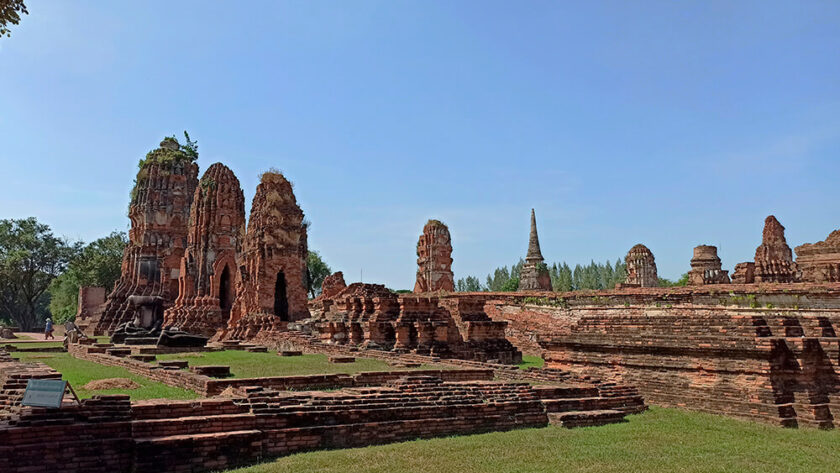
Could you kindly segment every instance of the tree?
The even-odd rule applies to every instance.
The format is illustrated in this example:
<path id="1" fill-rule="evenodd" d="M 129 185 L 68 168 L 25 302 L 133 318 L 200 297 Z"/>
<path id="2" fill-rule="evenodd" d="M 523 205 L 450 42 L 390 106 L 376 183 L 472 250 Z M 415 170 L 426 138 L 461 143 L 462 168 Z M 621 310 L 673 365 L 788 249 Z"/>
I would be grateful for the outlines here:
<path id="1" fill-rule="evenodd" d="M 10 36 L 9 26 L 19 24 L 20 20 L 20 14 L 29 14 L 23 0 L 0 0 L 0 37 L 5 36 Z"/>
<path id="2" fill-rule="evenodd" d="M 125 233 L 116 231 L 105 237 L 98 239 L 84 247 L 79 254 L 70 261 L 66 271 L 52 281 L 49 288 L 50 298 L 50 311 L 55 322 L 62 322 L 73 319 L 77 310 L 79 288 L 83 286 L 98 286 L 110 291 L 121 274 L 121 265 L 124 249 L 128 242 Z"/>
<path id="3" fill-rule="evenodd" d="M 688 273 L 684 273 L 677 281 L 673 281 L 666 278 L 658 277 L 658 283 L 659 287 L 678 287 L 687 286 L 689 277 Z"/>
<path id="4" fill-rule="evenodd" d="M 48 226 L 40 223 L 33 217 L 17 220 L 0 220 L 0 311 L 7 318 L 13 321 L 23 330 L 32 330 L 38 321 L 39 307 L 52 280 L 60 274 L 79 250 L 81 245 L 71 245 L 62 239 L 54 236 Z"/>
<path id="5" fill-rule="evenodd" d="M 456 283 L 456 292 L 475 292 L 482 291 L 482 288 L 478 278 L 473 276 L 468 276 L 465 278 L 460 278 Z"/>
<path id="6" fill-rule="evenodd" d="M 324 262 L 317 251 L 309 251 L 307 257 L 307 288 L 312 298 L 316 297 L 321 292 L 321 288 L 325 277 L 331 274 L 332 272 L 331 268 Z"/>

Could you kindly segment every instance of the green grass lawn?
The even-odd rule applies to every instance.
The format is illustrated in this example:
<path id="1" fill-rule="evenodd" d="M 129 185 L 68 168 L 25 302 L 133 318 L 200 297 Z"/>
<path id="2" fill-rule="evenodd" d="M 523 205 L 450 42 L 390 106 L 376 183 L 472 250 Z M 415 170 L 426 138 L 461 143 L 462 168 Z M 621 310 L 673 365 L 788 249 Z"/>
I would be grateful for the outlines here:
<path id="1" fill-rule="evenodd" d="M 7 345 L 11 345 L 17 348 L 34 348 L 57 347 L 63 347 L 63 341 L 55 341 L 33 342 L 17 343 L 4 341 L 0 343 L 0 347 L 4 347 Z"/>
<path id="2" fill-rule="evenodd" d="M 22 361 L 41 362 L 62 373 L 62 378 L 70 383 L 80 398 L 88 398 L 98 394 L 129 394 L 133 400 L 156 399 L 160 398 L 173 399 L 193 399 L 199 397 L 194 391 L 169 386 L 129 372 L 123 368 L 106 366 L 91 362 L 74 358 L 66 353 L 36 353 L 12 352 L 13 356 L 18 357 Z M 125 378 L 130 379 L 142 386 L 134 390 L 116 389 L 89 391 L 82 388 L 90 381 L 111 378 Z"/>
<path id="3" fill-rule="evenodd" d="M 672 409 L 652 408 L 648 413 L 629 417 L 628 423 L 568 430 L 556 427 L 416 441 L 354 449 L 312 452 L 294 455 L 253 467 L 228 471 L 228 473 L 273 473 L 286 472 L 307 473 L 396 473 L 492 473 L 498 472 L 541 473 L 674 473 L 698 473 L 721 472 L 744 473 L 780 473 L 784 472 L 833 473 L 840 471 L 840 431 L 792 430 L 740 421 L 727 418 Z"/>
<path id="4" fill-rule="evenodd" d="M 282 357 L 273 352 L 263 353 L 257 353 L 235 350 L 182 354 L 157 355 L 159 360 L 187 360 L 191 366 L 212 365 L 229 365 L 235 378 L 241 378 L 323 374 L 351 374 L 367 371 L 389 371 L 410 369 L 390 366 L 386 362 L 368 358 L 356 358 L 355 363 L 343 363 L 339 364 L 329 363 L 327 355 L 317 354 L 310 354 L 294 357 Z M 419 369 L 452 369 L 452 367 L 431 365 L 422 365 Z"/>
<path id="5" fill-rule="evenodd" d="M 544 365 L 544 360 L 540 357 L 536 356 L 524 355 L 523 360 L 518 366 L 521 369 L 525 369 L 533 367 L 534 368 L 542 368 Z"/>

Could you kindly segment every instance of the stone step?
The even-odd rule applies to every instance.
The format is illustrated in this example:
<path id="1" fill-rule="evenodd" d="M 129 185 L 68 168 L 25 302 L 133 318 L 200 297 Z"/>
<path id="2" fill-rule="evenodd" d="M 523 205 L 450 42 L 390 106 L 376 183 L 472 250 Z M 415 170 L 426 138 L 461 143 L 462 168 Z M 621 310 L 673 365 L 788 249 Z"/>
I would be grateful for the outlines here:
<path id="1" fill-rule="evenodd" d="M 604 425 L 614 423 L 624 422 L 625 413 L 615 410 L 592 410 L 588 411 L 572 411 L 560 413 L 549 413 L 548 416 L 550 424 L 555 425 L 559 425 L 567 428 Z"/>
<path id="2" fill-rule="evenodd" d="M 156 360 L 156 356 L 154 355 L 140 354 L 132 354 L 128 357 L 135 360 L 144 362 L 148 363 Z"/>
<path id="3" fill-rule="evenodd" d="M 230 366 L 220 365 L 205 365 L 203 366 L 191 366 L 189 371 L 199 374 L 215 378 L 224 378 L 231 377 Z"/>

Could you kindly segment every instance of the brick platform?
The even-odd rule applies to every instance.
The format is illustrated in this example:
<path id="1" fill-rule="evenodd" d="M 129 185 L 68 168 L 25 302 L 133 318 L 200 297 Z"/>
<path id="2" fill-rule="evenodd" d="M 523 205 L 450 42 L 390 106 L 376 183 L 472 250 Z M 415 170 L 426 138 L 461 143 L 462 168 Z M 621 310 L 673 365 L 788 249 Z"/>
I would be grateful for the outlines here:
<path id="1" fill-rule="evenodd" d="M 431 437 L 547 426 L 550 420 L 565 426 L 592 425 L 621 420 L 626 413 L 644 410 L 640 397 L 589 385 L 534 387 L 529 384 L 478 381 L 444 382 L 440 377 L 412 373 L 389 379 L 386 372 L 383 386 L 345 389 L 328 392 L 283 392 L 260 386 L 241 386 L 233 399 L 206 399 L 194 401 L 149 401 L 130 403 L 127 396 L 96 396 L 77 405 L 66 403 L 61 410 L 22 407 L 13 414 L 0 414 L 0 471 L 7 473 L 89 472 L 102 473 L 202 472 L 220 470 L 306 450 L 355 447 Z M 0 380 L 28 368 L 24 364 L 0 359 Z"/>

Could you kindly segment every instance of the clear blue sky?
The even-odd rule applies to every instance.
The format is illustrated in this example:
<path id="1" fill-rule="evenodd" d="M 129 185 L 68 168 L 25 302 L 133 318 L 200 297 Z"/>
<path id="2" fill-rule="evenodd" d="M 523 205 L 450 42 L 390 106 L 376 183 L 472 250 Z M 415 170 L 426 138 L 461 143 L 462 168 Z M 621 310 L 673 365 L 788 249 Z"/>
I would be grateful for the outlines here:
<path id="1" fill-rule="evenodd" d="M 126 210 L 137 161 L 165 136 L 187 130 L 199 143 L 201 172 L 218 160 L 230 166 L 241 180 L 249 209 L 259 172 L 276 166 L 294 182 L 297 198 L 312 224 L 309 244 L 350 281 L 363 279 L 401 288 L 413 288 L 416 241 L 427 218 L 439 218 L 451 227 L 455 276 L 483 275 L 526 254 L 530 207 L 536 208 L 543 253 L 549 262 L 564 260 L 572 264 L 622 257 L 631 246 L 641 241 L 654 251 L 661 276 L 675 278 L 687 270 L 694 245 L 719 244 L 725 269 L 753 257 L 766 215 L 773 213 L 786 227 L 790 246 L 821 240 L 840 225 L 840 1 L 646 1 L 642 2 L 338 1 L 333 2 L 81 1 L 27 1 L 30 13 L 0 44 L 0 218 L 36 216 L 63 236 L 87 241 L 128 226 Z"/>

